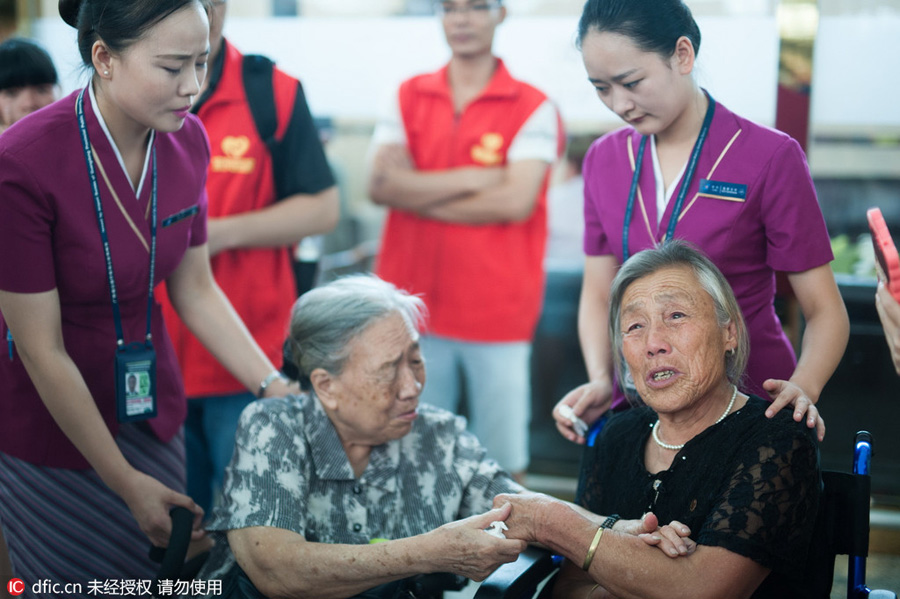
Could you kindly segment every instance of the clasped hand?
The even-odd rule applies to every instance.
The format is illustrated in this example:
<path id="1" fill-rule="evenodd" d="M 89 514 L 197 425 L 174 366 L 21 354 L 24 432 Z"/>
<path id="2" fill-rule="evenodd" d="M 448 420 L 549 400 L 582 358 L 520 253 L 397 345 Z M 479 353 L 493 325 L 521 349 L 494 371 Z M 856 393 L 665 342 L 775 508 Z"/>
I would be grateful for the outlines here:
<path id="1" fill-rule="evenodd" d="M 429 534 L 441 537 L 432 544 L 439 552 L 438 563 L 434 564 L 434 571 L 444 571 L 464 576 L 475 581 L 482 581 L 502 564 L 515 561 L 528 544 L 524 541 L 510 538 L 502 539 L 486 533 L 484 529 L 488 528 L 493 521 L 506 521 L 512 508 L 507 503 L 485 513 L 443 525 Z"/>
<path id="2" fill-rule="evenodd" d="M 586 516 L 586 511 L 571 504 L 541 493 L 522 493 L 520 494 L 501 494 L 494 498 L 494 506 L 511 506 L 511 511 L 506 523 L 509 529 L 506 533 L 507 538 L 521 539 L 530 543 L 540 543 L 550 537 L 541 531 L 552 529 L 547 520 L 561 516 L 563 512 L 579 511 Z M 661 526 L 655 514 L 649 512 L 640 519 L 628 520 L 619 520 L 611 529 L 616 532 L 636 536 L 650 546 L 656 547 L 669 557 L 674 558 L 690 555 L 696 550 L 696 542 L 690 538 L 691 530 L 685 525 L 677 520 Z M 598 525 L 602 517 L 590 514 L 590 518 Z"/>

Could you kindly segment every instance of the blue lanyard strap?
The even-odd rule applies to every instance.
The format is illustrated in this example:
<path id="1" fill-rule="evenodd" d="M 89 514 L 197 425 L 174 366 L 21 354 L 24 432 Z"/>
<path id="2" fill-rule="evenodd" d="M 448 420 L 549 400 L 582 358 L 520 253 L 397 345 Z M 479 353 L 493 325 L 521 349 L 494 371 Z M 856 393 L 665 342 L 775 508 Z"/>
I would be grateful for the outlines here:
<path id="1" fill-rule="evenodd" d="M 632 182 L 630 187 L 629 196 L 626 208 L 623 231 L 623 263 L 629 258 L 629 242 L 630 226 L 637 189 L 639 182 L 640 172 L 647 140 L 647 136 L 643 136 L 639 145 Z"/>
<path id="2" fill-rule="evenodd" d="M 105 222 L 98 182 L 87 129 L 83 105 L 83 98 L 86 88 L 80 92 L 76 102 L 76 111 L 85 158 L 93 196 L 95 210 L 98 222 L 105 259 L 118 347 L 123 348 L 125 344 L 111 254 Z M 151 149 L 152 177 L 151 204 L 151 234 L 149 276 L 149 286 L 147 312 L 146 342 L 149 346 L 152 340 L 151 325 L 155 271 L 155 264 L 157 233 L 157 167 L 155 149 L 155 144 Z"/>
<path id="3" fill-rule="evenodd" d="M 670 218 L 664 240 L 671 240 L 674 236 L 675 229 L 689 188 L 693 179 L 702 149 L 708 135 L 715 110 L 716 103 L 709 93 L 704 90 L 708 100 L 708 107 L 697 139 L 694 145 Z M 634 203 L 638 186 L 647 136 L 643 136 L 640 143 L 627 204 L 623 228 L 623 263 L 630 256 L 628 241 Z"/>

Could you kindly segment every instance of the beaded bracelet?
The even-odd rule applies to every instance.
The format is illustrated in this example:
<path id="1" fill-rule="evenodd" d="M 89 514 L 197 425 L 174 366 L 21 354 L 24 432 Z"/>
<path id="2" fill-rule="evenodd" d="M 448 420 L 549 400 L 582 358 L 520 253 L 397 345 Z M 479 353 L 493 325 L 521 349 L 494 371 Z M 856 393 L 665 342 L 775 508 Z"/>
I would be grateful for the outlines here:
<path id="1" fill-rule="evenodd" d="M 614 525 L 620 518 L 620 516 L 616 514 L 608 516 L 600 526 L 606 529 L 612 529 Z"/>

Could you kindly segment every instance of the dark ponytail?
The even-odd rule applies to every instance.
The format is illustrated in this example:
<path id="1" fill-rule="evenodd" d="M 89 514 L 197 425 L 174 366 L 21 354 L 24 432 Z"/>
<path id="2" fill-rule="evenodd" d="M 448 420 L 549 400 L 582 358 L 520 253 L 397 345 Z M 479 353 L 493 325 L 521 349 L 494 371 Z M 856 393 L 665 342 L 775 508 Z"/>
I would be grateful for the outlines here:
<path id="1" fill-rule="evenodd" d="M 672 56 L 677 40 L 684 35 L 692 42 L 695 54 L 699 53 L 701 34 L 689 8 L 682 0 L 586 0 L 579 23 L 577 41 L 579 48 L 585 36 L 591 31 L 616 33 L 629 38 L 643 51 L 654 52 L 665 58 Z"/>
<path id="2" fill-rule="evenodd" d="M 95 42 L 101 39 L 112 52 L 121 53 L 141 37 L 146 31 L 165 18 L 184 7 L 198 2 L 208 11 L 208 1 L 202 0 L 59 0 L 59 14 L 65 22 L 77 30 L 79 52 L 83 62 L 88 67 L 92 66 L 92 49 Z"/>

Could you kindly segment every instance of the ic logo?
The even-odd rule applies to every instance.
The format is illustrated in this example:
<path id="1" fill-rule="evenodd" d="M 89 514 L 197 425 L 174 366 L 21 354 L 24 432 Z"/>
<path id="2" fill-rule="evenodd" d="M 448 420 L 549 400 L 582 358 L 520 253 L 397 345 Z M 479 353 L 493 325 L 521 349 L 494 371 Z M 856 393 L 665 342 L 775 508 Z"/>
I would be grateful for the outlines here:
<path id="1" fill-rule="evenodd" d="M 22 580 L 17 578 L 13 578 L 8 582 L 7 589 L 10 594 L 14 596 L 20 595 L 24 592 L 25 588 L 25 584 Z"/>

